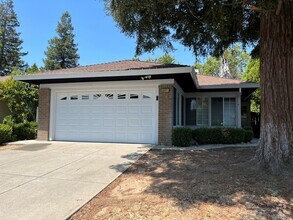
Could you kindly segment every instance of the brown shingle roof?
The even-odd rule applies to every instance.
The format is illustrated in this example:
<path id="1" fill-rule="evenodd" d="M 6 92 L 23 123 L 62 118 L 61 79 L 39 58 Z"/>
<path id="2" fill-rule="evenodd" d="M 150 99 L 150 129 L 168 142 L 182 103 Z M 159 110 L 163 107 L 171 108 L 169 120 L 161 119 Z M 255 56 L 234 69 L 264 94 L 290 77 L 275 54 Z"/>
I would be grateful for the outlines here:
<path id="1" fill-rule="evenodd" d="M 133 70 L 144 69 L 149 69 L 166 68 L 179 67 L 183 67 L 183 65 L 173 64 L 165 64 L 154 62 L 143 61 L 129 60 L 124 60 L 120 61 L 113 62 L 98 64 L 94 65 L 82 66 L 74 68 L 64 69 L 49 71 L 42 72 L 42 74 L 56 74 L 71 73 L 92 72 L 113 71 Z"/>
<path id="2" fill-rule="evenodd" d="M 238 84 L 245 83 L 244 81 L 233 79 L 223 78 L 214 76 L 210 76 L 199 74 L 197 74 L 197 76 L 198 82 L 200 86 L 204 86 L 221 85 L 225 85 Z"/>

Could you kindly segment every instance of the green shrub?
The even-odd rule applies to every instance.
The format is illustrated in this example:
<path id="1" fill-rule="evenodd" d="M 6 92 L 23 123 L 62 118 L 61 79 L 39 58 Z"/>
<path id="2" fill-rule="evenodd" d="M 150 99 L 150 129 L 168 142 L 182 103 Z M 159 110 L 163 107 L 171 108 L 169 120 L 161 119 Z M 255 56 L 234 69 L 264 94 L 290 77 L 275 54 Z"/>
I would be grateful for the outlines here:
<path id="1" fill-rule="evenodd" d="M 251 141 L 253 139 L 254 135 L 253 131 L 251 130 L 245 130 L 244 135 L 244 142 L 247 143 Z"/>
<path id="2" fill-rule="evenodd" d="M 191 145 L 192 139 L 192 129 L 188 128 L 181 127 L 179 128 L 174 128 L 172 134 L 172 144 L 175 146 L 182 147 L 186 147 Z"/>
<path id="3" fill-rule="evenodd" d="M 222 144 L 235 144 L 244 142 L 245 134 L 245 130 L 240 128 L 222 128 L 223 141 Z"/>
<path id="4" fill-rule="evenodd" d="M 22 122 L 24 123 L 15 124 L 12 126 L 13 130 L 13 136 L 15 136 L 15 139 L 18 140 L 27 140 L 34 139 L 36 138 L 37 130 L 37 123 L 35 122 Z"/>
<path id="5" fill-rule="evenodd" d="M 2 144 L 9 141 L 11 139 L 12 135 L 12 130 L 11 126 L 3 124 L 0 124 L 0 144 Z"/>
<path id="6" fill-rule="evenodd" d="M 192 132 L 193 139 L 200 145 L 209 144 L 235 144 L 244 142 L 245 138 L 245 130 L 240 128 L 227 128 L 217 127 L 215 128 L 202 128 L 194 129 Z"/>
<path id="7" fill-rule="evenodd" d="M 199 128 L 194 130 L 193 131 L 193 138 L 199 145 L 206 144 L 215 144 L 222 143 L 223 141 L 223 136 L 221 130 L 221 128 Z"/>

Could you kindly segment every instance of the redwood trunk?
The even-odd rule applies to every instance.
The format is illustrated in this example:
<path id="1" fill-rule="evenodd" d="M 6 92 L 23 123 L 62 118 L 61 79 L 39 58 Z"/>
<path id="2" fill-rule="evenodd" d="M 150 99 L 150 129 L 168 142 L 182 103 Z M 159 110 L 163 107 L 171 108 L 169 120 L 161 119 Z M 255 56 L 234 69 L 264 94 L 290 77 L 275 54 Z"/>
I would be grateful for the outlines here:
<path id="1" fill-rule="evenodd" d="M 260 35 L 261 45 L 260 51 L 261 67 L 261 91 L 262 99 L 261 104 L 262 108 L 261 113 L 261 129 L 260 142 L 256 156 L 261 166 L 267 167 L 275 174 L 280 174 L 285 166 L 292 162 L 293 134 L 293 2 L 289 0 L 284 0 L 280 13 L 277 16 L 275 11 L 263 12 L 261 15 L 261 31 Z"/>

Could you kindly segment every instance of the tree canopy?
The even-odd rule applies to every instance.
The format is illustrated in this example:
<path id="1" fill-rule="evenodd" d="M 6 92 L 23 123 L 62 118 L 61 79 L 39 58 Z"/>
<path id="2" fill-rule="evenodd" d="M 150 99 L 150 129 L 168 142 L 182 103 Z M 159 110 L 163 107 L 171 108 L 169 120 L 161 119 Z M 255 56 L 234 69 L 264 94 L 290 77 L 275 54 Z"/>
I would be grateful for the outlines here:
<path id="1" fill-rule="evenodd" d="M 22 69 L 26 66 L 24 62 L 21 57 L 27 54 L 27 53 L 22 52 L 22 45 L 23 41 L 20 38 L 20 32 L 17 31 L 17 29 L 20 25 L 18 21 L 17 16 L 14 10 L 13 0 L 2 0 L 0 3 L 0 74 L 4 75 L 8 75 L 12 72 L 14 68 Z"/>
<path id="2" fill-rule="evenodd" d="M 240 45 L 237 44 L 230 47 L 224 51 L 222 55 L 220 57 L 216 57 L 212 56 L 207 59 L 205 63 L 202 64 L 198 63 L 194 66 L 199 70 L 199 72 L 205 75 L 219 76 L 222 77 L 236 79 L 241 79 L 242 75 L 245 71 L 250 56 L 244 51 L 242 49 Z"/>
<path id="3" fill-rule="evenodd" d="M 72 24 L 71 17 L 68 11 L 62 14 L 61 20 L 58 24 L 56 31 L 58 36 L 53 38 L 54 39 L 49 40 L 49 46 L 45 52 L 46 58 L 44 59 L 45 69 L 48 70 L 52 70 L 64 68 L 72 68 L 78 66 L 78 62 L 79 58 L 77 45 L 74 40 L 75 35 L 73 33 L 74 28 Z"/>
<path id="4" fill-rule="evenodd" d="M 165 64 L 175 64 L 176 61 L 175 58 L 171 55 L 167 53 L 163 55 L 153 59 L 151 58 L 147 59 L 147 61 L 157 62 Z"/>
<path id="5" fill-rule="evenodd" d="M 276 4 L 278 0 L 272 1 L 249 1 L 251 4 L 245 4 L 244 1 L 225 1 L 221 0 L 213 1 L 202 1 L 184 0 L 180 1 L 168 0 L 159 1 L 149 0 L 142 1 L 130 0 L 105 0 L 107 10 L 114 18 L 122 32 L 131 37 L 135 37 L 137 41 L 136 53 L 150 52 L 157 48 L 161 48 L 168 51 L 173 49 L 172 41 L 178 41 L 193 51 L 195 55 L 219 55 L 232 44 L 241 42 L 245 45 L 252 43 L 258 44 L 259 36 L 259 14 L 255 11 L 250 10 L 250 7 L 258 5 L 268 10 Z"/>

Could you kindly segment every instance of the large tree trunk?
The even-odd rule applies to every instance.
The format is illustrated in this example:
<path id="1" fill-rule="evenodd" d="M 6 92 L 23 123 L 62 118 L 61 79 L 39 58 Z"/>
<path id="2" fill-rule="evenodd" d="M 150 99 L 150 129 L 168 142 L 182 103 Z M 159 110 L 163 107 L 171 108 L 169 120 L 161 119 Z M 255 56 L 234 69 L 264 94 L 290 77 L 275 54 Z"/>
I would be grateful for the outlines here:
<path id="1" fill-rule="evenodd" d="M 285 166 L 292 162 L 293 134 L 293 1 L 287 0 L 283 0 L 283 4 L 280 13 L 277 15 L 275 11 L 266 11 L 261 14 L 261 31 L 260 35 L 261 45 L 260 51 L 261 67 L 261 93 L 262 97 L 261 106 L 261 128 L 260 143 L 257 152 L 256 157 L 261 166 L 268 168 L 275 174 L 280 174 Z"/>

